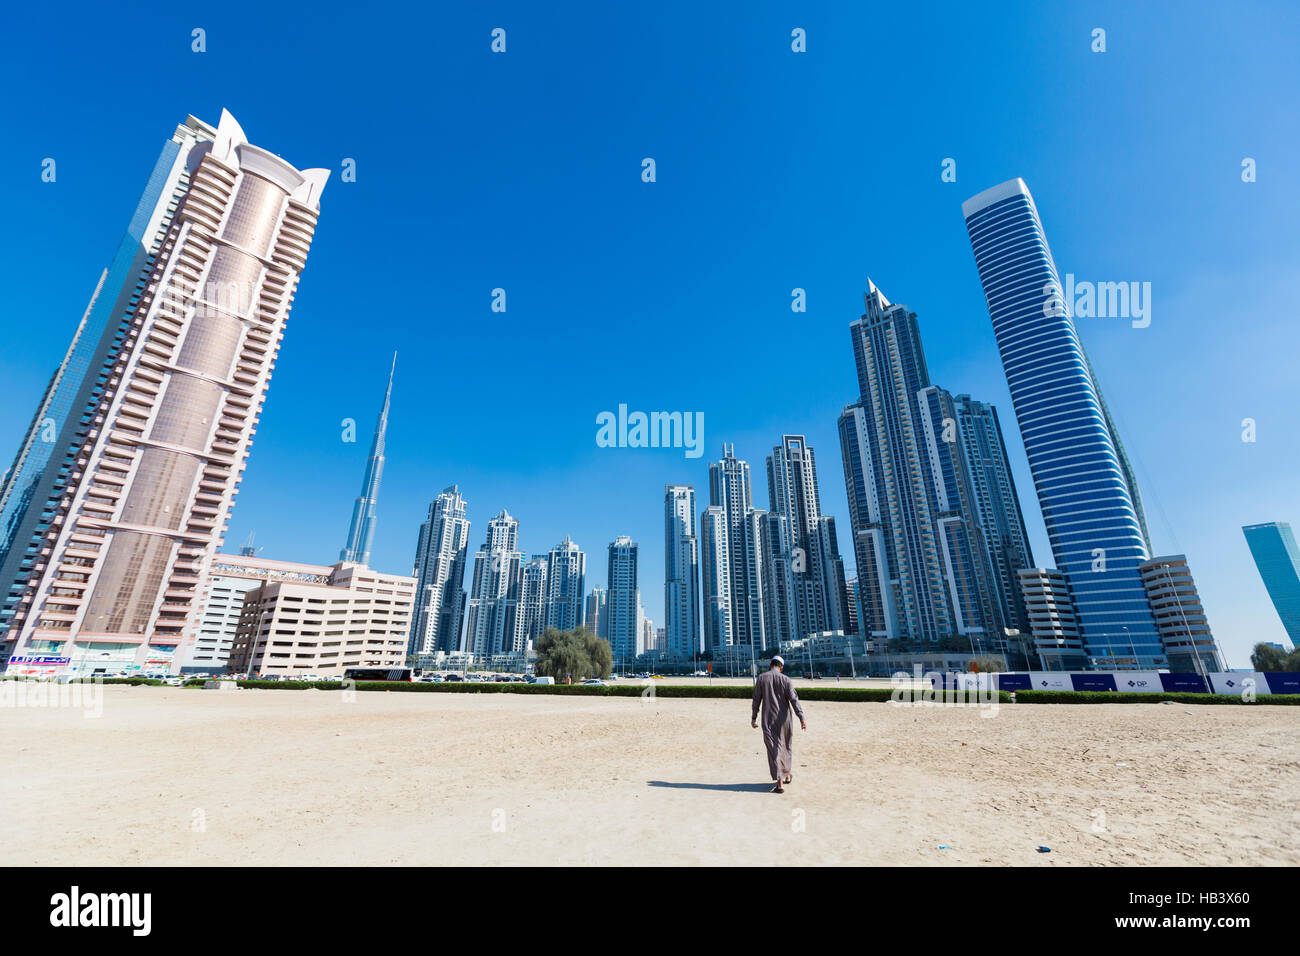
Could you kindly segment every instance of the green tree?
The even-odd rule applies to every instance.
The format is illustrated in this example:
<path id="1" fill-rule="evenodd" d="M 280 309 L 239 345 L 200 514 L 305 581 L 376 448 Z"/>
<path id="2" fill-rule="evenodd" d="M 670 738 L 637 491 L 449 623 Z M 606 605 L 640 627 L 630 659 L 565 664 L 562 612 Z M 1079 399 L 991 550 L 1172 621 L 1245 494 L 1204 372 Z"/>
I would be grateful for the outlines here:
<path id="1" fill-rule="evenodd" d="M 612 671 L 612 648 L 608 641 L 599 637 L 594 633 L 580 626 L 573 633 L 582 638 L 587 656 L 592 666 L 591 675 L 606 679 Z"/>
<path id="2" fill-rule="evenodd" d="M 558 681 L 570 680 L 577 682 L 592 676 L 608 677 L 612 666 L 612 651 L 608 642 L 582 628 L 569 631 L 547 628 L 536 643 L 537 659 L 534 670 L 537 675 L 554 677 Z"/>
<path id="3" fill-rule="evenodd" d="M 1251 661 L 1253 669 L 1260 672 L 1293 672 L 1300 671 L 1300 648 L 1296 648 L 1289 653 L 1278 648 L 1264 643 L 1258 643 L 1251 654 Z"/>

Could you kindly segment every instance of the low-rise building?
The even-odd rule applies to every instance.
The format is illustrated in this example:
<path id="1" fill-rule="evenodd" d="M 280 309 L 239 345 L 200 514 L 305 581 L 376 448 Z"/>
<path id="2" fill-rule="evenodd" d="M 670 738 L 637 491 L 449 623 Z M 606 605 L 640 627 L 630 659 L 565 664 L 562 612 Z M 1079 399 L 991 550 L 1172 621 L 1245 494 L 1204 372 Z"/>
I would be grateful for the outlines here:
<path id="1" fill-rule="evenodd" d="M 180 673 L 221 673 L 227 668 L 246 594 L 266 581 L 286 581 L 328 585 L 332 567 L 264 559 L 251 554 L 234 555 L 219 553 L 214 556 L 203 591 L 202 608 L 195 631 L 186 635 L 178 656 Z"/>
<path id="2" fill-rule="evenodd" d="M 286 676 L 341 676 L 347 667 L 404 667 L 410 629 L 416 581 L 413 577 L 380 573 L 360 564 L 341 562 L 331 567 L 327 583 L 315 583 L 268 579 L 246 593 L 228 666 L 233 673 L 255 677 Z"/>

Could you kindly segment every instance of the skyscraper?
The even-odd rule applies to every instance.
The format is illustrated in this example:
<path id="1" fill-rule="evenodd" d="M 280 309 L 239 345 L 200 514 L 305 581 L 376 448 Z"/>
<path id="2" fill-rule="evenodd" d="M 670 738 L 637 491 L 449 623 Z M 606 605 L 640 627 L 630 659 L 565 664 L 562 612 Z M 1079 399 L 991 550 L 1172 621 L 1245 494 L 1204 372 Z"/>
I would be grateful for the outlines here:
<path id="1" fill-rule="evenodd" d="M 521 565 L 519 591 L 518 614 L 520 618 L 520 629 L 524 648 L 531 646 L 542 634 L 547 625 L 546 618 L 549 606 L 547 600 L 548 578 L 548 561 L 546 555 L 534 555 Z"/>
<path id="2" fill-rule="evenodd" d="M 385 395 L 376 425 L 361 492 L 355 501 L 350 524 L 347 543 L 340 553 L 340 561 L 353 562 L 369 565 L 371 548 L 377 519 L 377 502 L 385 459 L 384 455 L 386 431 L 390 406 L 392 384 L 395 371 L 396 354 L 395 353 Z"/>
<path id="3" fill-rule="evenodd" d="M 1018 576 L 1020 570 L 1033 567 L 1033 558 L 996 408 L 992 405 L 974 400 L 968 395 L 958 395 L 955 400 L 962 447 L 993 580 L 1005 625 L 1029 635 L 1030 627 Z"/>
<path id="4" fill-rule="evenodd" d="M 712 505 L 705 508 L 700 517 L 700 558 L 703 610 L 703 633 L 705 645 L 711 652 L 735 643 L 732 589 L 725 510 L 721 507 Z"/>
<path id="5" fill-rule="evenodd" d="M 563 630 L 571 630 L 580 626 L 583 620 L 582 604 L 585 588 L 585 553 L 566 535 L 565 539 L 548 553 L 548 575 L 545 620 L 545 626 Z"/>
<path id="6" fill-rule="evenodd" d="M 721 539 L 718 546 L 725 552 L 722 556 L 728 578 L 722 593 L 726 598 L 719 608 L 726 621 L 708 641 L 710 649 L 727 645 L 752 645 L 761 649 L 765 642 L 762 583 L 763 575 L 760 541 L 756 535 L 762 513 L 753 508 L 750 465 L 734 456 L 734 445 L 724 445 L 722 459 L 710 464 L 710 506 L 721 508 Z"/>
<path id="7" fill-rule="evenodd" d="M 522 555 L 517 549 L 518 522 L 504 510 L 489 521 L 485 543 L 476 555 L 472 586 L 466 615 L 465 634 L 461 649 L 481 658 L 524 650 L 522 624 L 518 610 Z"/>
<path id="8" fill-rule="evenodd" d="M 55 437 L 49 449 L 32 448 L 30 432 L 2 491 L 6 548 L 0 580 L 13 583 L 9 633 L 18 653 L 71 657 L 98 645 L 134 645 L 137 663 L 172 659 L 183 634 L 200 630 L 201 587 L 228 520 L 298 282 L 311 243 L 328 170 L 298 170 L 279 157 L 250 143 L 233 117 L 224 110 L 217 129 L 190 117 L 166 145 L 107 276 L 102 279 L 67 357 L 48 389 L 32 425 Z"/>
<path id="9" fill-rule="evenodd" d="M 698 543 L 696 529 L 694 486 L 689 485 L 666 485 L 664 500 L 665 524 L 665 589 L 664 606 L 667 647 L 658 649 L 684 658 L 694 656 L 700 649 L 700 588 Z"/>
<path id="10" fill-rule="evenodd" d="M 1285 522 L 1270 522 L 1242 527 L 1256 565 L 1271 600 L 1294 647 L 1300 647 L 1300 553 L 1291 526 Z"/>
<path id="11" fill-rule="evenodd" d="M 149 281 L 173 223 L 176 208 L 189 192 L 192 174 L 190 159 L 210 149 L 218 131 L 192 116 L 177 128 L 169 141 L 164 144 L 109 267 L 102 272 L 69 347 L 42 396 L 13 461 L 0 482 L 0 636 L 12 641 L 17 634 L 6 635 L 16 602 L 23 593 L 34 568 L 35 557 L 68 488 L 80 447 L 86 440 L 100 402 L 104 397 L 103 383 L 122 352 L 125 332 L 135 327 L 138 305 L 136 297 Z"/>
<path id="12" fill-rule="evenodd" d="M 453 652 L 460 649 L 460 638 L 466 600 L 463 588 L 470 526 L 465 501 L 454 484 L 444 489 L 430 505 L 427 520 L 421 525 L 415 558 L 416 592 L 409 653 Z"/>
<path id="13" fill-rule="evenodd" d="M 798 629 L 793 598 L 794 586 L 790 555 L 792 550 L 789 525 L 785 515 L 771 511 L 754 511 L 751 524 L 755 532 L 754 538 L 761 557 L 762 579 L 761 589 L 764 626 L 763 648 L 774 649 L 793 639 Z"/>
<path id="14" fill-rule="evenodd" d="M 848 622 L 844 568 L 838 549 L 833 518 L 821 514 L 814 452 L 802 435 L 785 435 L 767 459 L 767 469 L 770 511 L 784 517 L 787 537 L 784 541 L 787 579 L 790 583 L 789 599 L 795 639 L 802 639 L 813 633 L 845 629 Z"/>
<path id="15" fill-rule="evenodd" d="M 602 638 L 607 638 L 606 624 L 607 591 L 603 588 L 595 587 L 587 596 L 583 624 L 585 629 Z"/>
<path id="16" fill-rule="evenodd" d="M 955 635 L 967 637 L 976 648 L 1000 636 L 1001 616 L 990 596 L 990 572 L 950 394 L 930 382 L 915 312 L 889 301 L 869 279 L 863 316 L 851 324 L 860 398 L 841 413 L 839 425 L 858 576 L 861 633 L 867 638 L 902 638 L 933 641 Z"/>
<path id="17" fill-rule="evenodd" d="M 1099 662 L 1108 657 L 1136 658 L 1142 670 L 1164 665 L 1166 656 L 1139 569 L 1151 554 L 1132 475 L 1079 337 L 1035 203 L 1023 180 L 1015 179 L 990 188 L 963 203 L 963 212 L 1056 564 L 1068 583 L 1086 658 Z"/>
<path id="18" fill-rule="evenodd" d="M 605 629 L 605 638 L 610 643 L 615 661 L 630 663 L 639 654 L 640 632 L 640 599 L 638 587 L 638 546 L 629 536 L 619 536 L 608 546 L 608 582 Z"/>

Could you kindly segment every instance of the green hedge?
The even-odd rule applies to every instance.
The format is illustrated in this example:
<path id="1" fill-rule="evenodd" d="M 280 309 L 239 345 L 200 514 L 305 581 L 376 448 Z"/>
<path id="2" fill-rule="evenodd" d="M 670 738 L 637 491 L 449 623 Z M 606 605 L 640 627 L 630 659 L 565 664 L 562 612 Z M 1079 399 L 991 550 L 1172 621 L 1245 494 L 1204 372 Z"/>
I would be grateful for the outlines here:
<path id="1" fill-rule="evenodd" d="M 519 682 L 398 682 L 368 681 L 355 683 L 356 690 L 408 693 L 445 693 L 484 694 L 499 693 L 614 697 L 639 697 L 648 688 L 642 683 L 614 683 L 604 686 L 528 684 Z M 1239 696 L 1189 693 L 1134 693 L 1079 691 L 1022 691 L 1015 692 L 1015 702 L 1029 704 L 1132 704 L 1136 703 L 1239 704 L 1245 703 Z M 731 685 L 678 685 L 654 680 L 651 686 L 657 698 L 750 699 L 752 687 Z M 799 688 L 799 696 L 802 701 L 887 702 L 894 699 L 895 689 L 828 686 Z M 343 690 L 342 681 L 292 681 L 238 680 L 239 687 L 278 690 Z M 1276 705 L 1300 705 L 1300 695 L 1265 695 L 1256 696 L 1255 702 Z M 975 703 L 978 698 L 950 690 L 941 695 L 948 702 Z M 1012 704 L 1011 692 L 1000 691 L 997 698 L 1001 704 Z M 127 679 L 104 683 L 162 683 L 155 680 Z M 931 701 L 940 699 L 940 692 L 917 691 Z M 201 688 L 206 680 L 189 680 L 184 686 Z"/>
<path id="2" fill-rule="evenodd" d="M 148 678 L 105 678 L 101 679 L 93 678 L 78 678 L 68 682 L 72 683 L 101 682 L 104 684 L 122 684 L 135 686 L 137 685 L 160 686 L 164 686 L 164 681 L 158 679 Z"/>

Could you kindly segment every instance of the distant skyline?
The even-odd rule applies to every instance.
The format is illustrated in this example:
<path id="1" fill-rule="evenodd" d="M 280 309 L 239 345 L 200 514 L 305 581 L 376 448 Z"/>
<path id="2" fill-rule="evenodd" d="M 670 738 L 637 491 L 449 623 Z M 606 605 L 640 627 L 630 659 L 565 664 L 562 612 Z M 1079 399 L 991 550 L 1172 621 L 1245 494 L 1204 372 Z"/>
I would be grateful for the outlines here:
<path id="1" fill-rule="evenodd" d="M 56 23 L 36 8 L 6 11 L 0 74 L 9 92 L 0 176 L 12 229 L 0 262 L 6 347 L 0 355 L 0 468 L 6 468 L 168 134 L 188 113 L 212 121 L 227 107 L 259 145 L 334 173 L 224 546 L 229 553 L 253 530 L 265 557 L 326 565 L 338 554 L 365 466 L 377 394 L 397 349 L 404 363 L 394 385 L 371 565 L 386 572 L 410 573 L 420 525 L 441 488 L 459 485 L 476 547 L 499 511 L 518 519 L 519 551 L 542 554 L 569 535 L 592 559 L 586 587 L 604 586 L 607 545 L 622 534 L 639 543 L 639 588 L 646 616 L 663 623 L 663 485 L 690 484 L 700 493 L 725 441 L 757 469 L 783 434 L 801 434 L 819 451 L 821 510 L 840 524 L 840 551 L 853 574 L 836 420 L 855 383 L 849 331 L 869 275 L 917 311 L 933 380 L 997 406 L 1037 564 L 1051 556 L 961 214 L 962 200 L 1017 175 L 1031 184 L 1060 269 L 1084 280 L 1151 282 L 1151 325 L 1082 317 L 1078 327 L 1137 475 L 1155 554 L 1187 553 L 1214 633 L 1232 666 L 1245 666 L 1251 645 L 1285 638 L 1240 529 L 1247 524 L 1300 520 L 1292 280 L 1300 239 L 1292 218 L 1300 203 L 1300 122 L 1282 92 L 1300 87 L 1300 13 L 1284 5 L 1256 5 L 1257 17 L 1207 4 L 1043 9 L 1029 3 L 994 20 L 978 9 L 801 11 L 762 3 L 742 17 L 671 2 L 648 12 L 597 10 L 572 15 L 507 4 L 489 12 L 412 10 L 349 28 L 267 8 L 256 32 L 237 9 L 194 16 L 166 9 L 127 21 L 114 12 L 75 2 Z M 619 406 L 704 413 L 704 456 L 688 461 L 679 449 L 597 448 L 597 414 Z M 309 93 L 289 109 L 265 96 L 262 75 L 241 69 L 284 30 L 301 41 L 275 52 L 278 68 Z M 121 52 L 146 50 L 170 79 L 142 104 Z M 890 68 L 863 72 L 863 50 L 884 42 Z M 488 51 L 493 27 L 508 30 L 508 53 Z M 790 52 L 792 28 L 807 30 L 808 53 Z M 1093 28 L 1107 29 L 1108 52 L 1090 52 Z M 193 27 L 207 30 L 207 53 L 190 52 Z M 641 182 L 642 158 L 656 159 L 657 182 Z M 793 289 L 806 290 L 807 313 L 790 312 Z M 507 312 L 491 312 L 493 289 L 506 289 Z M 943 159 L 956 159 L 956 183 L 941 180 Z M 1242 183 L 1241 163 L 1257 162 L 1258 181 Z M 41 181 L 44 159 L 57 161 L 56 182 Z M 359 423 L 356 442 L 342 441 L 346 418 Z M 355 183 L 340 176 L 347 158 L 356 161 Z"/>

